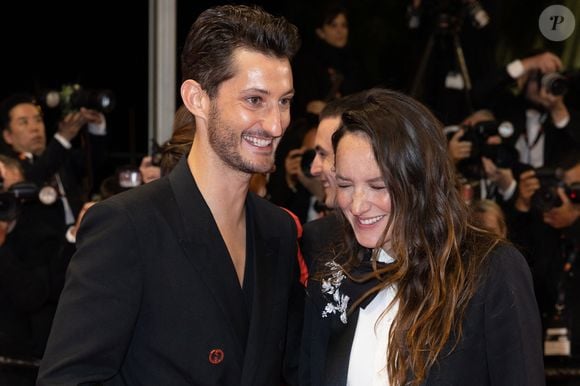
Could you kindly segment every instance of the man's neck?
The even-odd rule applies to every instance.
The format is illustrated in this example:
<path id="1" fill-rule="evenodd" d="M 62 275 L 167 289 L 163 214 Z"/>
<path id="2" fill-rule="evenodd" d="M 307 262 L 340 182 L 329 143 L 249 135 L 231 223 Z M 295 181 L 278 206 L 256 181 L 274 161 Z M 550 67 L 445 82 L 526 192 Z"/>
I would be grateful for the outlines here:
<path id="1" fill-rule="evenodd" d="M 195 140 L 188 158 L 188 163 L 193 176 L 200 191 L 216 220 L 229 222 L 239 220 L 245 212 L 244 207 L 246 198 L 249 188 L 249 183 L 251 175 L 233 169 L 222 162 L 215 153 L 206 150 L 207 148 L 195 147 Z"/>

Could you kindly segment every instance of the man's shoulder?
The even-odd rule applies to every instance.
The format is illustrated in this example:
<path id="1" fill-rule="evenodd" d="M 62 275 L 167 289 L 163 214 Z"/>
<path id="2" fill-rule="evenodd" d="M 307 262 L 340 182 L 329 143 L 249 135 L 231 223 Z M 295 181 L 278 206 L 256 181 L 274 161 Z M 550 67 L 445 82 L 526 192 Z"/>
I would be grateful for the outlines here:
<path id="1" fill-rule="evenodd" d="M 283 208 L 275 204 L 269 200 L 251 192 L 248 194 L 248 198 L 259 211 L 263 211 L 279 215 L 283 215 L 285 217 L 289 215 Z"/>
<path id="2" fill-rule="evenodd" d="M 259 196 L 251 192 L 248 197 L 255 209 L 254 211 L 254 215 L 258 222 L 261 223 L 271 224 L 273 222 L 278 225 L 270 226 L 271 230 L 276 230 L 276 228 L 284 224 L 296 224 L 291 214 L 288 211 L 266 199 Z"/>
<path id="3" fill-rule="evenodd" d="M 341 242 L 343 234 L 342 229 L 341 222 L 336 212 L 333 212 L 319 219 L 308 222 L 304 225 L 303 235 L 300 241 L 300 246 L 303 252 L 304 257 L 310 267 L 314 260 L 322 256 L 326 256 L 330 250 Z"/>
<path id="4" fill-rule="evenodd" d="M 171 201 L 171 190 L 167 180 L 164 177 L 146 184 L 131 188 L 116 194 L 102 201 L 112 206 L 123 207 L 129 210 L 137 209 L 135 213 L 143 213 L 147 211 L 147 208 L 155 207 L 162 203 Z"/>
<path id="5" fill-rule="evenodd" d="M 336 212 L 332 212 L 318 219 L 307 222 L 304 225 L 304 234 L 307 235 L 334 234 L 338 234 L 341 228 L 340 220 Z"/>

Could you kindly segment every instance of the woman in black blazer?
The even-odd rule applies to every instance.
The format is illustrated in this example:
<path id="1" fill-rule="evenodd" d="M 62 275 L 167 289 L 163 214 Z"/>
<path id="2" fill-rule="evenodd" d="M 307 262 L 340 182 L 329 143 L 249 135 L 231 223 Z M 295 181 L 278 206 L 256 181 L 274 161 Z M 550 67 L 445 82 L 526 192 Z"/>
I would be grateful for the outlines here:
<path id="1" fill-rule="evenodd" d="M 445 138 L 440 124 L 426 108 L 414 100 L 397 92 L 378 89 L 370 91 L 363 107 L 349 110 L 341 116 L 343 125 L 333 136 L 337 182 L 337 200 L 346 231 L 341 244 L 316 262 L 309 278 L 300 373 L 302 385 L 545 385 L 540 320 L 529 269 L 523 256 L 505 240 L 473 225 L 466 205 L 461 198 L 453 167 L 448 158 Z"/>

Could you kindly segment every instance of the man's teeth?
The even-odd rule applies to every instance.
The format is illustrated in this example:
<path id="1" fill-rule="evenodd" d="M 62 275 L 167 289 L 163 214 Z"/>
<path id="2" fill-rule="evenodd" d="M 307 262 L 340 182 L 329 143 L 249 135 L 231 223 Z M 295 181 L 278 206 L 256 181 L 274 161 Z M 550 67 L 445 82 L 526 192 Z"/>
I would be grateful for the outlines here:
<path id="1" fill-rule="evenodd" d="M 271 145 L 272 141 L 272 138 L 260 138 L 252 136 L 246 135 L 243 136 L 244 140 L 245 140 L 249 142 L 253 145 L 257 147 L 265 147 Z"/>

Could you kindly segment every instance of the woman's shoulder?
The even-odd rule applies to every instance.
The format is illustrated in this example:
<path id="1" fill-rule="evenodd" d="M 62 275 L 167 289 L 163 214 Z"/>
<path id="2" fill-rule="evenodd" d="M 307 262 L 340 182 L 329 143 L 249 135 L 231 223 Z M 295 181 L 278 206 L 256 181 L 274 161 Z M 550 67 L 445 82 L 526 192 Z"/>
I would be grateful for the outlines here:
<path id="1" fill-rule="evenodd" d="M 515 288 L 525 288 L 530 287 L 532 282 L 531 269 L 522 253 L 512 244 L 508 242 L 501 242 L 492 249 L 486 258 L 485 262 L 486 270 L 482 270 L 487 274 L 483 276 L 487 287 L 495 288 L 508 286 L 512 290 Z"/>
<path id="2" fill-rule="evenodd" d="M 489 264 L 493 266 L 514 266 L 512 267 L 520 266 L 529 269 L 527 262 L 524 256 L 518 248 L 514 245 L 508 241 L 502 241 L 493 247 L 488 256 Z"/>

